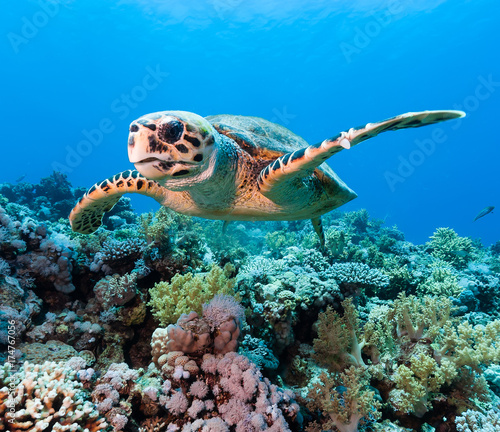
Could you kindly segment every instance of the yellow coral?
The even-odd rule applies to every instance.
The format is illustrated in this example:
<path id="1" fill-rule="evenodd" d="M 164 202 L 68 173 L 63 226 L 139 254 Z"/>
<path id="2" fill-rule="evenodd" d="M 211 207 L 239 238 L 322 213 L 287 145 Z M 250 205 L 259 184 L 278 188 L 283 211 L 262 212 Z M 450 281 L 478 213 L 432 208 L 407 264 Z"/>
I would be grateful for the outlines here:
<path id="1" fill-rule="evenodd" d="M 396 391 L 390 395 L 391 402 L 398 411 L 405 413 L 413 413 L 419 417 L 426 413 L 431 407 L 430 403 L 428 399 L 430 393 L 438 391 L 445 381 L 445 375 L 436 361 L 431 357 L 423 353 L 420 353 L 412 358 L 409 367 L 405 365 L 400 365 L 394 374 L 393 379 L 396 384 Z M 445 371 L 450 371 L 447 367 Z"/>
<path id="2" fill-rule="evenodd" d="M 444 324 L 449 321 L 452 308 L 451 300 L 443 297 L 426 297 L 420 299 L 412 295 L 407 297 L 403 292 L 398 297 L 394 302 L 394 308 L 392 314 L 396 321 L 397 325 L 397 332 L 398 338 L 407 335 L 412 341 L 416 341 L 426 338 L 433 340 L 439 333 Z"/>
<path id="3" fill-rule="evenodd" d="M 500 320 L 489 322 L 486 326 L 480 325 L 473 326 L 468 322 L 463 322 L 455 327 L 450 322 L 445 325 L 443 329 L 443 335 L 435 346 L 434 356 L 441 361 L 446 360 L 451 361 L 456 368 L 466 366 L 477 368 L 480 364 L 487 365 L 500 362 Z"/>
<path id="4" fill-rule="evenodd" d="M 463 288 L 458 285 L 457 277 L 453 275 L 450 268 L 444 265 L 442 261 L 432 266 L 433 270 L 432 275 L 417 287 L 417 293 L 425 295 L 424 294 L 451 297 L 458 297 L 463 290 Z"/>
<path id="5" fill-rule="evenodd" d="M 201 315 L 203 303 L 207 302 L 217 294 L 225 294 L 234 296 L 234 290 L 235 280 L 228 278 L 235 268 L 231 264 L 227 264 L 223 269 L 214 264 L 207 274 L 196 274 L 188 273 L 184 275 L 177 274 L 172 279 L 170 283 L 166 282 L 161 282 L 157 283 L 149 290 L 151 298 L 148 304 L 152 309 L 154 317 L 159 321 L 162 326 L 175 323 L 181 314 L 194 311 Z"/>

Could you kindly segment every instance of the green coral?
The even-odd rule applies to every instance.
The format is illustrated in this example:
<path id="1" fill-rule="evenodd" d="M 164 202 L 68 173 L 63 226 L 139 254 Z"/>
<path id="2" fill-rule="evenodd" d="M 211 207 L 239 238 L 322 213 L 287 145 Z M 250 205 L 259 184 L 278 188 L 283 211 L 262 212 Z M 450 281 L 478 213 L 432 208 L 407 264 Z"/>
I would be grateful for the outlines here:
<path id="1" fill-rule="evenodd" d="M 235 280 L 229 277 L 234 271 L 234 266 L 227 264 L 223 269 L 214 264 L 207 274 L 196 274 L 188 273 L 184 275 L 176 274 L 172 279 L 170 283 L 166 282 L 161 282 L 157 283 L 149 290 L 151 298 L 148 304 L 152 309 L 154 317 L 159 321 L 162 326 L 175 323 L 181 314 L 194 311 L 201 315 L 203 303 L 207 302 L 217 294 L 221 294 L 234 295 L 234 290 Z"/>
<path id="2" fill-rule="evenodd" d="M 192 222 L 192 217 L 177 213 L 165 207 L 161 207 L 156 213 L 146 213 L 141 215 L 138 220 L 139 232 L 150 245 L 150 243 L 159 244 L 170 244 L 169 235 L 170 231 L 184 225 L 184 227 Z"/>
<path id="3" fill-rule="evenodd" d="M 458 269 L 465 268 L 472 259 L 472 256 L 474 249 L 471 239 L 458 236 L 458 235 L 453 229 L 447 228 L 438 228 L 431 238 L 431 241 L 427 243 L 431 250 L 431 254 L 435 257 L 449 263 Z"/>
<path id="4" fill-rule="evenodd" d="M 439 365 L 435 359 L 430 356 L 423 353 L 418 353 L 413 356 L 408 366 L 404 364 L 399 365 L 393 375 L 393 380 L 396 386 L 391 392 L 389 397 L 394 408 L 398 411 L 405 414 L 412 413 L 419 417 L 426 413 L 431 407 L 429 399 L 430 394 L 438 391 L 445 382 L 447 372 L 454 372 L 447 367 Z"/>
<path id="5" fill-rule="evenodd" d="M 447 298 L 439 297 L 430 297 L 428 296 L 421 298 L 412 295 L 407 297 L 404 293 L 401 293 L 395 301 L 388 318 L 396 324 L 396 332 L 398 339 L 406 335 L 413 343 L 423 339 L 434 340 L 436 336 L 440 333 L 440 329 L 449 321 L 451 315 L 452 305 L 451 301 Z"/>
<path id="6" fill-rule="evenodd" d="M 408 293 L 413 292 L 417 283 L 415 278 L 408 268 L 408 266 L 401 258 L 394 256 L 388 256 L 384 261 L 383 271 L 389 278 L 389 284 L 388 288 L 380 289 L 374 293 L 381 299 L 393 299 L 401 292 Z"/>

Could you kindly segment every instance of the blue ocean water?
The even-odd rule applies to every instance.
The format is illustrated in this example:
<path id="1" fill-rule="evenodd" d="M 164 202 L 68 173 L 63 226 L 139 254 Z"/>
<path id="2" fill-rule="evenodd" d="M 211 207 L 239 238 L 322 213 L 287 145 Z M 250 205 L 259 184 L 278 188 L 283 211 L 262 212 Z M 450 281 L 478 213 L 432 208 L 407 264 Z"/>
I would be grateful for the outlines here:
<path id="1" fill-rule="evenodd" d="M 130 121 L 146 113 L 177 108 L 205 115 L 224 113 L 260 116 L 286 126 L 311 142 L 318 142 L 345 129 L 410 111 L 430 109 L 462 109 L 468 113 L 465 119 L 419 129 L 388 133 L 329 159 L 330 165 L 360 196 L 342 209 L 347 211 L 366 207 L 370 214 L 400 228 L 411 242 L 424 243 L 437 227 L 449 226 L 462 236 L 480 237 L 486 246 L 500 239 L 498 211 L 473 223 L 474 216 L 486 206 L 500 206 L 498 164 L 500 154 L 497 128 L 500 111 L 500 60 L 498 56 L 500 8 L 495 0 L 324 1 L 298 2 L 223 0 L 206 1 L 184 0 L 129 0 L 119 1 L 29 0 L 9 3 L 0 14 L 2 63 L 0 78 L 3 85 L 0 108 L 2 121 L 2 181 L 13 181 L 26 173 L 25 181 L 36 182 L 56 169 L 67 173 L 73 185 L 90 187 L 96 181 L 133 166 L 127 160 L 126 143 Z M 153 200 L 133 198 L 139 211 L 157 208 Z"/>

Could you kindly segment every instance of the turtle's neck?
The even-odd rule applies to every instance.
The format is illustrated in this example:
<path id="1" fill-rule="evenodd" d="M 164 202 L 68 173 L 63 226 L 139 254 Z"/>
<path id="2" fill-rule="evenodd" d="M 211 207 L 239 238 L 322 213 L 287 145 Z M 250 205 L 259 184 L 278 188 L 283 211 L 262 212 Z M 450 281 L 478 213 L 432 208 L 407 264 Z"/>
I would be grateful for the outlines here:
<path id="1" fill-rule="evenodd" d="M 233 140 L 221 134 L 217 134 L 213 152 L 206 161 L 206 165 L 199 174 L 191 178 L 187 178 L 182 182 L 176 180 L 174 184 L 164 183 L 167 189 L 187 192 L 193 201 L 197 203 L 199 207 L 209 209 L 223 209 L 230 205 L 234 200 L 236 189 L 236 179 L 238 170 L 239 154 L 241 150 Z"/>

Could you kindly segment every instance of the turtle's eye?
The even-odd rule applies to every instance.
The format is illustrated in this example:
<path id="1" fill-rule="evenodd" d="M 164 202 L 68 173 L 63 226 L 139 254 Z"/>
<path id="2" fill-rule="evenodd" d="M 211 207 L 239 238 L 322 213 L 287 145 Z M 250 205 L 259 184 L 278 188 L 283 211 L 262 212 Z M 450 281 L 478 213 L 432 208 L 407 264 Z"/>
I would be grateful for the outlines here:
<path id="1" fill-rule="evenodd" d="M 180 121 L 176 120 L 172 120 L 168 122 L 160 125 L 158 132 L 158 137 L 163 141 L 172 144 L 176 142 L 180 139 L 182 135 L 184 130 L 184 126 Z"/>

